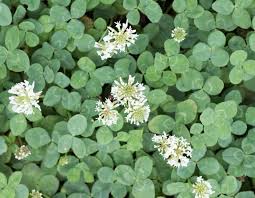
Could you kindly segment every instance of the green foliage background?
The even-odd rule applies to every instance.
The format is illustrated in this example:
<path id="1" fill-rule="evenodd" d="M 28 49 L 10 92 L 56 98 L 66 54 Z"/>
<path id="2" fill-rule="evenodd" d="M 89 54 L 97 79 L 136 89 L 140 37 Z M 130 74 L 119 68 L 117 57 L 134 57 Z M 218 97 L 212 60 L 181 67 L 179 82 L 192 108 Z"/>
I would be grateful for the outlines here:
<path id="1" fill-rule="evenodd" d="M 202 176 L 210 181 L 215 192 L 211 197 L 231 198 L 254 198 L 255 182 L 255 96 L 255 0 L 77 0 L 1 0 L 0 5 L 0 171 L 0 198 L 27 198 L 31 189 L 37 189 L 47 198 L 105 198 L 109 197 L 120 198 L 128 197 L 141 198 L 168 197 L 189 198 L 195 196 L 190 192 L 196 176 Z M 111 83 L 120 77 L 125 78 L 130 74 L 147 86 L 146 95 L 152 111 L 148 123 L 138 127 L 124 123 L 123 113 L 117 124 L 111 127 L 102 126 L 94 120 L 98 114 L 94 111 L 97 99 L 108 97 Z M 126 17 L 139 34 L 138 41 L 128 49 L 129 53 L 116 55 L 111 59 L 103 62 L 97 54 L 93 44 L 100 39 L 105 32 L 107 26 L 114 26 L 114 21 L 125 21 Z M 169 167 L 154 148 L 151 139 L 153 133 L 160 134 L 164 131 L 177 136 L 182 136 L 192 143 L 193 153 L 191 161 L 187 167 L 177 169 Z M 34 115 L 28 116 L 12 113 L 10 109 L 7 90 L 13 85 L 24 80 L 35 81 L 35 91 L 43 91 L 44 96 L 40 104 L 42 112 L 37 110 Z M 32 152 L 31 156 L 18 162 L 13 156 L 17 145 L 28 144 Z M 182 27 L 188 32 L 187 38 L 179 44 L 170 37 L 173 27 Z"/>

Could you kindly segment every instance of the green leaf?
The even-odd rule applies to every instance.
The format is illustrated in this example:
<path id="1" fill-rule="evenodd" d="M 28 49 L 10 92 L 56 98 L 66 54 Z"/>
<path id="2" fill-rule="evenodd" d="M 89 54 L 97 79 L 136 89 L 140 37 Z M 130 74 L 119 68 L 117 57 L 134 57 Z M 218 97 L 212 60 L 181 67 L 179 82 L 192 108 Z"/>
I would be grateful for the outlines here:
<path id="1" fill-rule="evenodd" d="M 187 5 L 186 1 L 178 0 L 174 0 L 172 4 L 172 6 L 175 12 L 176 11 L 178 13 L 184 12 L 187 6 L 186 3 Z"/>
<path id="2" fill-rule="evenodd" d="M 88 73 L 85 72 L 81 70 L 77 70 L 72 74 L 71 79 L 70 85 L 75 89 L 79 89 L 86 86 L 87 82 L 89 77 L 88 78 Z"/>
<path id="3" fill-rule="evenodd" d="M 115 177 L 119 183 L 125 185 L 130 186 L 135 183 L 135 173 L 130 166 L 124 165 L 120 165 L 116 167 L 114 171 Z"/>
<path id="4" fill-rule="evenodd" d="M 124 0 L 123 3 L 123 7 L 127 10 L 132 10 L 136 8 L 137 6 L 137 0 Z"/>
<path id="5" fill-rule="evenodd" d="M 187 71 L 188 71 L 189 65 L 189 61 L 186 57 L 186 56 L 182 54 L 179 54 L 169 57 L 169 62 L 171 70 L 175 73 L 183 73 Z"/>
<path id="6" fill-rule="evenodd" d="M 73 137 L 71 135 L 67 134 L 68 135 L 64 135 L 59 138 L 58 143 L 58 152 L 61 153 L 66 153 L 71 149 L 72 145 Z"/>
<path id="7" fill-rule="evenodd" d="M 155 189 L 154 184 L 150 179 L 146 179 L 144 180 L 139 180 L 133 185 L 132 190 L 132 194 L 134 197 L 135 198 L 145 198 L 143 197 L 150 198 L 154 198 L 155 196 Z"/>
<path id="8" fill-rule="evenodd" d="M 0 189 L 4 188 L 7 184 L 7 180 L 6 176 L 2 173 L 0 171 Z"/>
<path id="9" fill-rule="evenodd" d="M 72 149 L 74 153 L 78 158 L 82 159 L 86 154 L 86 148 L 84 143 L 81 139 L 74 137 L 73 136 L 72 145 Z"/>
<path id="10" fill-rule="evenodd" d="M 15 190 L 16 196 L 15 194 L 15 198 L 27 198 L 29 196 L 29 192 L 28 188 L 24 185 L 23 184 L 19 184 L 16 188 Z"/>
<path id="11" fill-rule="evenodd" d="M 26 35 L 26 39 L 25 37 L 26 43 L 29 47 L 34 47 L 38 45 L 40 41 L 38 36 L 35 34 L 31 32 L 27 32 Z"/>
<path id="12" fill-rule="evenodd" d="M 123 185 L 118 183 L 114 183 L 114 185 L 112 185 L 111 194 L 112 194 L 114 198 L 124 198 L 126 196 L 127 192 L 126 186 Z"/>
<path id="13" fill-rule="evenodd" d="M 152 172 L 153 162 L 149 157 L 145 156 L 138 158 L 135 163 L 135 169 L 136 177 L 140 179 L 145 179 L 150 176 L 151 172 Z"/>
<path id="14" fill-rule="evenodd" d="M 72 18 L 79 18 L 83 16 L 85 14 L 87 6 L 87 1 L 85 0 L 75 0 L 71 5 L 71 14 Z"/>
<path id="15" fill-rule="evenodd" d="M 207 61 L 211 56 L 211 49 L 207 44 L 203 43 L 201 43 L 201 42 L 197 44 L 193 47 L 192 52 L 193 55 L 197 60 L 202 61 Z"/>
<path id="16" fill-rule="evenodd" d="M 235 8 L 233 13 L 232 16 L 232 17 L 234 24 L 244 29 L 248 29 L 251 25 L 251 18 L 249 12 L 247 10 L 240 8 L 236 7 L 238 8 Z"/>
<path id="17" fill-rule="evenodd" d="M 247 52 L 243 50 L 238 50 L 236 51 L 235 51 L 231 54 L 230 59 L 231 64 L 234 65 L 240 65 L 246 60 L 247 56 Z"/>
<path id="18" fill-rule="evenodd" d="M 216 48 L 212 50 L 211 59 L 212 64 L 218 67 L 222 67 L 227 65 L 229 61 L 229 55 L 227 51 L 223 49 L 219 48 Z"/>
<path id="19" fill-rule="evenodd" d="M 68 9 L 65 8 L 65 7 L 57 5 L 54 5 L 50 10 L 50 16 L 56 23 L 68 21 L 70 18 L 71 20 L 71 16 L 68 10 Z"/>
<path id="20" fill-rule="evenodd" d="M 236 192 L 236 189 L 237 191 L 239 185 L 235 177 L 233 176 L 226 176 L 221 183 L 221 193 L 226 194 L 231 194 L 235 192 Z"/>
<path id="21" fill-rule="evenodd" d="M 217 173 L 220 169 L 220 165 L 218 161 L 215 158 L 211 157 L 206 157 L 202 159 L 197 163 L 198 167 L 202 174 L 208 175 L 212 175 Z"/>
<path id="22" fill-rule="evenodd" d="M 0 46 L 0 65 L 4 63 L 5 63 L 7 56 L 8 52 L 6 48 L 2 46 Z"/>
<path id="23" fill-rule="evenodd" d="M 17 171 L 13 173 L 12 173 L 8 180 L 8 186 L 13 188 L 17 188 L 15 187 L 21 182 L 22 176 L 22 172 L 18 171 Z"/>
<path id="24" fill-rule="evenodd" d="M 168 56 L 177 55 L 180 51 L 180 47 L 179 43 L 175 41 L 172 39 L 167 39 L 164 43 L 164 48 L 167 55 Z"/>
<path id="25" fill-rule="evenodd" d="M 50 87 L 47 91 L 43 100 L 43 104 L 47 106 L 53 106 L 59 103 L 61 99 L 62 95 L 62 91 L 59 87 L 55 86 L 51 86 L 53 87 Z"/>
<path id="26" fill-rule="evenodd" d="M 218 95 L 222 91 L 224 87 L 224 83 L 223 82 L 219 77 L 215 76 L 210 76 L 206 81 L 204 85 L 203 90 L 209 94 L 210 95 Z"/>
<path id="27" fill-rule="evenodd" d="M 7 151 L 7 145 L 4 138 L 2 137 L 0 137 L 0 155 L 1 155 Z"/>
<path id="28" fill-rule="evenodd" d="M 11 51 L 17 48 L 20 42 L 19 34 L 19 30 L 17 26 L 12 26 L 14 27 L 9 28 L 6 33 L 5 40 L 5 46 Z"/>
<path id="29" fill-rule="evenodd" d="M 11 132 L 14 136 L 18 136 L 22 134 L 26 129 L 27 127 L 27 123 L 26 119 L 23 114 L 19 114 L 14 116 L 13 116 L 10 121 L 10 126 Z"/>
<path id="30" fill-rule="evenodd" d="M 187 179 L 193 175 L 195 171 L 196 165 L 196 163 L 195 163 L 191 161 L 190 161 L 186 167 L 181 167 L 177 169 L 177 175 L 184 179 Z"/>
<path id="31" fill-rule="evenodd" d="M 167 99 L 167 95 L 166 94 L 163 90 L 159 89 L 155 89 L 151 91 L 150 91 L 147 96 L 148 102 L 152 104 L 158 105 L 162 103 Z"/>
<path id="32" fill-rule="evenodd" d="M 11 24 L 12 20 L 12 15 L 10 10 L 9 7 L 4 4 L 5 3 L 0 3 L 0 26 L 7 26 Z"/>
<path id="33" fill-rule="evenodd" d="M 215 114 L 216 112 L 219 116 L 220 115 L 225 118 L 233 118 L 237 113 L 237 105 L 235 101 L 230 101 L 232 100 L 224 102 L 223 102 L 216 105 L 215 110 Z"/>
<path id="34" fill-rule="evenodd" d="M 139 10 L 147 16 L 152 23 L 156 23 L 159 22 L 159 21 L 162 16 L 162 12 L 161 8 L 158 3 L 152 0 L 140 0 L 140 2 L 138 6 Z"/>
<path id="35" fill-rule="evenodd" d="M 62 88 L 67 88 L 65 87 L 69 86 L 70 82 L 70 80 L 65 74 L 61 72 L 57 72 L 56 76 L 55 74 L 55 79 L 54 81 L 58 86 Z"/>
<path id="36" fill-rule="evenodd" d="M 15 49 L 15 50 L 8 53 L 7 62 L 7 66 L 9 70 L 16 72 L 20 72 L 27 71 L 29 69 L 30 63 L 28 55 L 23 51 L 18 49 Z"/>
<path id="37" fill-rule="evenodd" d="M 59 181 L 55 176 L 51 175 L 44 175 L 44 176 L 40 178 L 39 183 L 39 188 L 42 193 L 52 196 L 56 193 L 59 187 Z"/>
<path id="38" fill-rule="evenodd" d="M 188 186 L 188 184 L 187 183 L 177 182 L 173 182 L 169 180 L 168 180 L 163 183 L 163 188 L 162 190 L 164 194 L 170 196 L 175 195 L 181 192 L 185 192 L 187 190 Z"/>
<path id="39" fill-rule="evenodd" d="M 230 15 L 232 12 L 234 8 L 234 6 L 231 0 L 216 0 L 212 5 L 213 10 L 214 10 L 219 13 L 223 15 Z"/>
<path id="40" fill-rule="evenodd" d="M 48 133 L 45 129 L 38 127 L 34 127 L 36 128 L 32 128 L 26 131 L 25 136 L 25 138 L 27 142 L 31 147 L 36 149 L 41 147 L 47 144 L 51 141 L 50 137 Z"/>
<path id="41" fill-rule="evenodd" d="M 194 23 L 199 30 L 205 31 L 209 31 L 215 29 L 215 21 L 214 17 L 212 13 L 208 11 L 204 11 L 202 15 L 199 17 L 194 19 Z"/>
<path id="42" fill-rule="evenodd" d="M 246 60 L 243 64 L 243 68 L 246 73 L 251 75 L 255 75 L 255 68 L 254 63 L 255 65 L 255 60 Z"/>
<path id="43" fill-rule="evenodd" d="M 189 99 L 187 100 L 186 100 L 177 104 L 175 117 L 177 122 L 183 122 L 185 124 L 191 123 L 196 117 L 197 111 L 197 106 L 195 102 L 193 100 Z"/>
<path id="44" fill-rule="evenodd" d="M 87 127 L 87 121 L 86 117 L 80 114 L 76 114 L 78 115 L 75 115 L 69 119 L 67 126 L 69 132 L 74 136 L 80 135 L 85 132 L 85 131 Z"/>
<path id="45" fill-rule="evenodd" d="M 175 124 L 174 119 L 171 117 L 167 115 L 158 115 L 153 118 L 153 119 L 149 121 L 148 126 L 149 130 L 154 133 L 161 133 L 165 132 L 167 133 L 174 129 Z"/>
<path id="46" fill-rule="evenodd" d="M 142 147 L 143 149 L 143 143 L 142 145 L 143 137 L 143 130 L 130 130 L 129 133 L 129 138 L 127 144 L 127 150 L 133 151 L 137 151 L 141 149 Z"/>
<path id="47" fill-rule="evenodd" d="M 223 160 L 232 165 L 240 165 L 242 162 L 244 158 L 244 154 L 242 150 L 238 148 L 232 147 L 231 147 L 227 148 L 227 149 L 223 151 L 222 156 L 223 156 Z"/>
<path id="48" fill-rule="evenodd" d="M 50 42 L 52 46 L 58 49 L 61 49 L 65 48 L 68 42 L 69 37 L 68 36 L 67 32 L 63 30 L 61 30 L 54 32 L 54 33 L 51 37 L 51 38 Z"/>
<path id="49" fill-rule="evenodd" d="M 98 170 L 97 174 L 100 181 L 104 183 L 112 183 L 114 180 L 114 170 L 113 172 L 112 168 L 106 167 L 102 167 Z"/>
<path id="50" fill-rule="evenodd" d="M 108 144 L 113 140 L 113 136 L 112 131 L 108 128 L 109 127 L 103 126 L 101 127 L 97 130 L 96 137 L 98 143 L 101 144 Z"/>
<path id="51" fill-rule="evenodd" d="M 245 115 L 246 123 L 250 125 L 255 126 L 255 118 L 254 120 L 255 114 L 255 107 L 248 107 L 246 112 Z"/>
<path id="52" fill-rule="evenodd" d="M 88 34 L 84 34 L 83 36 L 74 40 L 74 45 L 77 46 L 78 50 L 81 52 L 87 52 L 93 49 L 95 44 L 95 40 L 93 36 L 92 38 L 92 36 Z"/>

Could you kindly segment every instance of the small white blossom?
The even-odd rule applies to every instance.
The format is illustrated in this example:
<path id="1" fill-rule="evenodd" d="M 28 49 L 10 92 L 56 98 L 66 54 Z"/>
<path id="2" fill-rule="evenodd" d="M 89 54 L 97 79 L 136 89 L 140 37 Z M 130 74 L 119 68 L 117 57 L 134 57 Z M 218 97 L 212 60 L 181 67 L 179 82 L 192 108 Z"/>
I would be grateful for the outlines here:
<path id="1" fill-rule="evenodd" d="M 206 181 L 200 176 L 198 177 L 197 178 L 196 183 L 192 185 L 193 188 L 192 193 L 196 194 L 195 195 L 195 198 L 209 198 L 212 193 L 213 195 L 214 191 L 213 192 L 212 188 L 211 184 L 207 181 Z"/>
<path id="2" fill-rule="evenodd" d="M 41 194 L 39 191 L 38 191 L 34 189 L 33 189 L 30 194 L 31 198 L 43 198 L 42 192 Z"/>
<path id="3" fill-rule="evenodd" d="M 183 167 L 187 166 L 189 162 L 192 155 L 192 149 L 190 145 L 191 144 L 187 142 L 187 140 L 182 137 L 168 136 L 167 137 L 165 133 L 162 134 L 164 135 L 156 135 L 151 139 L 157 144 L 153 147 L 157 148 L 160 153 L 170 166 L 177 167 Z"/>
<path id="4" fill-rule="evenodd" d="M 16 96 L 11 96 L 9 97 L 10 103 L 12 106 L 12 110 L 17 113 L 23 113 L 27 115 L 32 114 L 33 114 L 33 106 L 41 110 L 39 105 L 38 105 L 41 92 L 35 92 L 33 91 L 34 87 L 34 81 L 31 86 L 28 81 L 24 80 L 26 81 L 18 83 L 17 84 L 13 86 L 9 91 L 8 89 L 8 93 L 13 94 Z"/>
<path id="5" fill-rule="evenodd" d="M 144 88 L 143 84 L 137 83 L 139 82 L 134 83 L 135 78 L 130 75 L 127 83 L 125 83 L 122 79 L 121 77 L 119 81 L 116 81 L 115 79 L 114 84 L 111 90 L 111 93 L 114 98 L 115 99 L 121 104 L 123 105 L 129 103 L 127 102 L 131 103 L 138 100 L 140 101 L 142 100 L 146 100 L 144 94 L 145 86 Z"/>
<path id="6" fill-rule="evenodd" d="M 154 148 L 158 149 L 159 153 L 163 155 L 166 153 L 169 143 L 169 140 L 167 135 L 164 131 L 162 135 L 158 135 L 154 134 L 153 138 L 152 136 L 152 141 L 157 144 L 154 145 Z"/>
<path id="7" fill-rule="evenodd" d="M 128 104 L 128 106 L 125 110 L 124 113 L 127 113 L 126 120 L 132 124 L 139 125 L 142 123 L 146 122 L 148 120 L 150 112 L 150 108 L 149 105 L 145 104 L 146 100 L 141 101 L 137 100 L 138 101 L 133 101 L 133 102 Z"/>
<path id="8" fill-rule="evenodd" d="M 70 162 L 69 161 L 67 156 L 63 156 L 61 157 L 60 157 L 59 161 L 59 165 L 62 166 L 66 165 Z"/>
<path id="9" fill-rule="evenodd" d="M 118 112 L 115 110 L 114 109 L 119 105 L 115 102 L 110 102 L 112 101 L 108 99 L 107 98 L 105 102 L 98 101 L 97 104 L 96 108 L 95 110 L 100 113 L 99 114 L 98 120 L 102 122 L 105 125 L 110 126 L 117 123 L 118 117 Z"/>
<path id="10" fill-rule="evenodd" d="M 187 34 L 185 30 L 185 29 L 178 27 L 177 27 L 173 30 L 172 31 L 171 36 L 175 41 L 179 43 L 183 41 L 183 39 L 184 41 Z"/>
<path id="11" fill-rule="evenodd" d="M 96 41 L 95 46 L 98 50 L 97 49 L 97 54 L 102 58 L 100 59 L 105 60 L 112 57 L 113 55 L 117 53 L 117 51 L 116 51 L 114 43 L 108 42 L 97 42 Z"/>
<path id="12" fill-rule="evenodd" d="M 136 30 L 134 30 L 130 27 L 132 26 L 128 26 L 128 21 L 127 19 L 126 23 L 115 22 L 117 30 L 113 29 L 112 27 L 108 27 L 108 33 L 103 39 L 104 41 L 109 42 L 113 42 L 116 48 L 115 49 L 121 52 L 125 52 L 126 51 L 126 47 L 129 47 L 132 43 L 133 45 L 138 37 L 137 33 L 136 35 Z"/>
<path id="13" fill-rule="evenodd" d="M 18 148 L 14 154 L 15 158 L 19 160 L 21 160 L 29 156 L 30 154 L 31 156 L 31 151 L 29 149 L 26 145 L 23 145 L 19 148 Z"/>

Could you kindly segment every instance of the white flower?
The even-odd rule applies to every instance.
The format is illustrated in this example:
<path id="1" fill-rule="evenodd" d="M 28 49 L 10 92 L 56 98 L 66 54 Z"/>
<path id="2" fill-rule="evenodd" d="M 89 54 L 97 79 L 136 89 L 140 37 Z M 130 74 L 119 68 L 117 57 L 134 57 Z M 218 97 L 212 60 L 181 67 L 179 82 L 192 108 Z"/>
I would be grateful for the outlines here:
<path id="1" fill-rule="evenodd" d="M 159 153 L 163 155 L 166 153 L 169 143 L 169 140 L 167 135 L 164 131 L 162 135 L 158 135 L 154 134 L 153 138 L 152 136 L 152 141 L 157 144 L 154 145 L 154 148 L 158 149 Z"/>
<path id="2" fill-rule="evenodd" d="M 124 113 L 127 113 L 126 120 L 132 124 L 140 125 L 142 123 L 146 122 L 148 120 L 150 112 L 150 106 L 145 104 L 146 100 L 141 101 L 137 100 L 138 101 L 133 101 L 133 102 L 128 104 L 128 106 L 125 110 Z"/>
<path id="3" fill-rule="evenodd" d="M 209 198 L 212 193 L 213 195 L 214 191 L 213 192 L 212 188 L 211 184 L 207 181 L 206 181 L 200 176 L 198 177 L 197 178 L 196 183 L 192 185 L 193 188 L 192 193 L 196 194 L 195 195 L 195 198 Z"/>
<path id="4" fill-rule="evenodd" d="M 67 156 L 63 156 L 61 157 L 60 157 L 59 161 L 59 165 L 62 166 L 67 165 L 69 162 L 69 160 Z"/>
<path id="5" fill-rule="evenodd" d="M 122 52 L 126 51 L 126 47 L 129 47 L 132 43 L 133 45 L 138 37 L 137 33 L 136 35 L 136 30 L 133 30 L 130 25 L 128 28 L 128 21 L 127 19 L 126 23 L 115 22 L 117 30 L 113 29 L 112 27 L 108 27 L 108 35 L 107 35 L 102 39 L 107 42 L 112 42 L 114 43 L 116 48 L 115 49 L 120 51 Z"/>
<path id="6" fill-rule="evenodd" d="M 32 114 L 33 114 L 33 106 L 41 110 L 39 105 L 38 105 L 41 92 L 36 92 L 36 93 L 33 91 L 34 87 L 34 81 L 31 86 L 28 81 L 24 80 L 26 81 L 18 83 L 17 84 L 13 86 L 9 91 L 8 89 L 8 93 L 13 94 L 16 96 L 11 96 L 9 97 L 10 103 L 12 106 L 12 110 L 17 113 L 23 113 L 27 115 Z"/>
<path id="7" fill-rule="evenodd" d="M 144 88 L 143 84 L 137 83 L 139 82 L 134 83 L 135 78 L 130 75 L 127 83 L 123 82 L 122 78 L 121 77 L 119 81 L 114 80 L 114 85 L 111 90 L 111 93 L 114 98 L 115 99 L 121 104 L 123 105 L 128 103 L 128 102 L 132 103 L 133 101 L 142 100 L 146 100 L 144 94 L 145 86 Z"/>
<path id="8" fill-rule="evenodd" d="M 116 54 L 117 52 L 115 48 L 115 45 L 113 43 L 109 42 L 97 42 L 96 41 L 95 46 L 98 50 L 97 49 L 97 53 L 101 58 L 103 60 L 110 58 L 114 55 L 112 54 Z"/>
<path id="9" fill-rule="evenodd" d="M 34 189 L 33 189 L 31 193 L 30 194 L 31 198 L 43 198 L 42 192 L 41 194 L 39 191 L 38 191 Z"/>
<path id="10" fill-rule="evenodd" d="M 105 125 L 110 126 L 117 123 L 118 117 L 118 112 L 115 110 L 114 109 L 119 105 L 115 102 L 111 102 L 109 99 L 105 99 L 107 100 L 103 103 L 100 101 L 97 102 L 96 111 L 100 113 L 99 114 L 98 120 L 102 122 Z"/>
<path id="11" fill-rule="evenodd" d="M 164 133 L 162 134 L 164 135 L 156 135 L 151 139 L 157 144 L 153 147 L 157 148 L 160 153 L 167 162 L 170 165 L 174 167 L 183 167 L 187 166 L 189 162 L 192 155 L 192 149 L 190 145 L 191 144 L 187 142 L 187 140 L 182 137 L 168 136 Z"/>
<path id="12" fill-rule="evenodd" d="M 19 148 L 18 148 L 14 154 L 15 158 L 19 160 L 21 160 L 29 156 L 30 154 L 31 156 L 31 151 L 29 149 L 26 145 L 23 145 Z"/>
<path id="13" fill-rule="evenodd" d="M 185 29 L 178 27 L 176 27 L 173 31 L 172 29 L 171 37 L 173 37 L 173 39 L 179 43 L 184 40 L 185 40 L 185 38 L 187 34 L 185 30 Z"/>

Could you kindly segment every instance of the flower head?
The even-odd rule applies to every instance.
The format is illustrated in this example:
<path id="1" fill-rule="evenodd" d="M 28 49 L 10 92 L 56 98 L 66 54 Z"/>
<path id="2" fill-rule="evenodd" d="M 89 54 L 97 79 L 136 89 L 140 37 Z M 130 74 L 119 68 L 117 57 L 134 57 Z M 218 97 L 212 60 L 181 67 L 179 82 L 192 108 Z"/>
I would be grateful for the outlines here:
<path id="1" fill-rule="evenodd" d="M 104 41 L 109 42 L 109 41 L 114 43 L 116 48 L 116 50 L 123 52 L 126 51 L 126 47 L 129 47 L 132 43 L 133 45 L 138 37 L 137 33 L 136 35 L 136 30 L 134 30 L 130 27 L 132 26 L 128 26 L 128 21 L 127 19 L 126 23 L 115 22 L 117 30 L 112 28 L 113 27 L 108 27 L 108 35 L 106 35 L 103 39 Z"/>
<path id="2" fill-rule="evenodd" d="M 97 105 L 95 110 L 100 113 L 99 114 L 98 120 L 102 122 L 105 125 L 110 126 L 117 123 L 118 117 L 118 112 L 115 110 L 114 109 L 119 105 L 115 102 L 110 101 L 112 100 L 106 99 L 106 101 L 104 102 L 99 101 L 98 100 Z"/>
<path id="3" fill-rule="evenodd" d="M 59 165 L 62 166 L 66 165 L 70 162 L 69 161 L 67 156 L 63 156 L 61 157 L 60 157 L 59 161 Z"/>
<path id="4" fill-rule="evenodd" d="M 157 144 L 153 147 L 157 148 L 160 153 L 163 157 L 165 159 L 166 159 L 168 164 L 174 167 L 183 167 L 187 166 L 192 155 L 192 149 L 190 145 L 191 144 L 187 142 L 187 140 L 182 137 L 171 136 L 167 136 L 164 132 L 163 135 L 156 135 L 151 139 Z"/>
<path id="5" fill-rule="evenodd" d="M 173 37 L 173 39 L 179 43 L 183 41 L 183 39 L 184 41 L 187 34 L 185 30 L 185 29 L 178 27 L 176 27 L 173 31 L 172 29 L 171 37 Z"/>
<path id="6" fill-rule="evenodd" d="M 127 104 L 128 102 L 131 103 L 134 101 L 140 100 L 146 100 L 144 94 L 145 86 L 144 88 L 143 84 L 137 83 L 139 82 L 134 83 L 135 78 L 130 75 L 127 83 L 125 83 L 122 79 L 121 77 L 119 81 L 114 80 L 114 85 L 111 90 L 111 93 L 114 98 L 115 99 L 121 104 Z"/>
<path id="7" fill-rule="evenodd" d="M 22 145 L 22 146 L 18 148 L 14 154 L 15 158 L 19 160 L 21 160 L 29 156 L 30 154 L 31 156 L 31 151 L 29 149 L 26 145 Z"/>
<path id="8" fill-rule="evenodd" d="M 26 81 L 18 83 L 12 87 L 10 88 L 12 89 L 8 90 L 8 93 L 13 94 L 16 96 L 11 96 L 9 97 L 10 103 L 12 106 L 12 110 L 17 113 L 23 113 L 27 115 L 32 114 L 33 114 L 33 106 L 39 109 L 40 111 L 40 106 L 38 105 L 41 92 L 36 92 L 36 93 L 33 91 L 34 87 L 34 81 L 31 86 L 28 81 L 24 80 Z"/>
<path id="9" fill-rule="evenodd" d="M 41 194 L 39 191 L 38 191 L 34 189 L 33 189 L 31 193 L 30 194 L 31 198 L 43 198 L 42 192 Z"/>
<path id="10" fill-rule="evenodd" d="M 97 42 L 96 41 L 95 46 L 98 50 L 97 49 L 97 54 L 102 58 L 100 59 L 105 60 L 112 57 L 113 55 L 117 53 L 116 48 L 115 50 L 115 45 L 113 43 L 109 42 Z"/>
<path id="11" fill-rule="evenodd" d="M 145 104 L 146 100 L 141 100 L 143 101 L 136 100 L 138 101 L 133 101 L 133 102 L 128 104 L 128 106 L 125 110 L 124 112 L 127 113 L 126 120 L 132 124 L 140 125 L 142 123 L 146 122 L 148 120 L 150 112 L 150 106 Z"/>
<path id="12" fill-rule="evenodd" d="M 206 181 L 200 176 L 198 177 L 197 178 L 196 183 L 192 185 L 193 189 L 192 193 L 196 194 L 195 195 L 195 198 L 209 198 L 212 193 L 213 195 L 214 191 L 213 192 L 212 188 L 211 184 L 207 181 Z"/>

